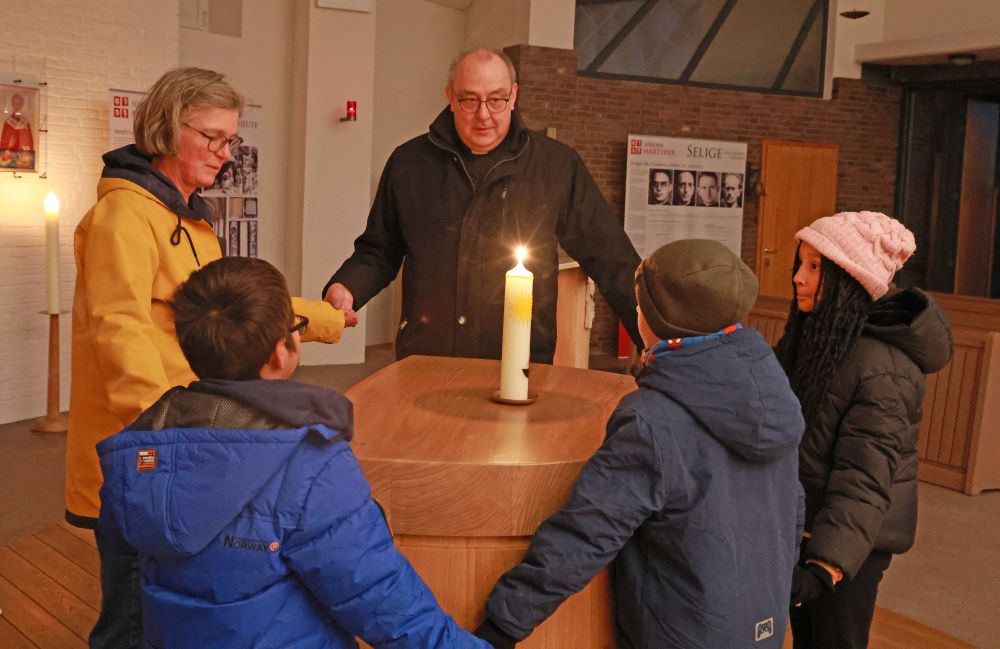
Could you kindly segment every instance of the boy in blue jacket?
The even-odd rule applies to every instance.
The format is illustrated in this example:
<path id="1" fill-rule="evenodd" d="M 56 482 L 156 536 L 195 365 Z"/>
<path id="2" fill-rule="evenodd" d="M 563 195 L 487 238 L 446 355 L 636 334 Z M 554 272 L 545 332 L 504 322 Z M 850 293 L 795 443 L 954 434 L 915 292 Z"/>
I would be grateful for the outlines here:
<path id="1" fill-rule="evenodd" d="M 393 543 L 390 532 L 349 445 L 352 433 L 352 403 L 337 393 L 287 380 L 299 362 L 299 335 L 309 321 L 293 314 L 286 282 L 278 270 L 262 260 L 231 257 L 218 260 L 195 272 L 175 293 L 172 304 L 180 346 L 200 381 L 170 390 L 126 430 L 98 444 L 104 478 L 99 525 L 111 540 L 137 549 L 141 557 L 144 646 L 160 649 L 279 647 L 354 648 L 357 635 L 376 648 L 486 648 L 490 646 L 456 626 Z"/>
<path id="2" fill-rule="evenodd" d="M 790 589 L 802 524 L 802 492 L 798 479 L 798 444 L 804 428 L 799 404 L 769 346 L 756 330 L 740 326 L 756 299 L 758 282 L 747 266 L 722 243 L 704 240 L 682 240 L 663 246 L 642 262 L 635 275 L 639 328 L 647 348 L 636 391 L 625 396 L 609 420 L 605 442 L 584 467 L 564 508 L 539 527 L 523 561 L 501 578 L 488 599 L 485 620 L 476 633 L 499 648 L 513 647 L 610 562 L 618 649 L 780 649 L 787 621 Z"/>

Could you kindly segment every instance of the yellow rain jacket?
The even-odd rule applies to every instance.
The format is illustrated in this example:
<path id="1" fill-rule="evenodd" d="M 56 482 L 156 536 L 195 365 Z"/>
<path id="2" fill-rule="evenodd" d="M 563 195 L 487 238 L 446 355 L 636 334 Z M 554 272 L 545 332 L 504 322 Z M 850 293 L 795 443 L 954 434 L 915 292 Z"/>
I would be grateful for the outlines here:
<path id="1" fill-rule="evenodd" d="M 178 385 L 186 385 L 196 379 L 179 346 L 167 302 L 177 287 L 201 266 L 221 257 L 220 245 L 212 226 L 197 214 L 207 208 L 197 195 L 186 205 L 178 192 L 148 165 L 148 159 L 132 146 L 105 155 L 108 166 L 123 151 L 135 168 L 110 178 L 107 165 L 98 186 L 98 201 L 76 228 L 74 243 L 77 272 L 72 318 L 72 353 L 70 409 L 67 448 L 65 497 L 67 521 L 77 526 L 94 528 L 99 511 L 99 492 L 102 480 L 95 444 L 123 429 L 167 390 Z M 294 311 L 310 319 L 304 341 L 338 342 L 344 327 L 344 314 L 324 302 L 292 298 Z"/>

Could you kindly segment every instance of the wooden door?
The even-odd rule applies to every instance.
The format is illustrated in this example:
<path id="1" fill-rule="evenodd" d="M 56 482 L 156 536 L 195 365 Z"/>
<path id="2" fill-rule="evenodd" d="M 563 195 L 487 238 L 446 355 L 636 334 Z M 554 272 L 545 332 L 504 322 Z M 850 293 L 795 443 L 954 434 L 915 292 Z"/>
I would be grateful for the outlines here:
<path id="1" fill-rule="evenodd" d="M 964 154 L 958 226 L 954 289 L 955 294 L 990 297 L 996 225 L 996 165 L 1000 103 L 969 99 L 967 107 Z"/>
<path id="2" fill-rule="evenodd" d="M 760 283 L 760 294 L 792 299 L 791 274 L 796 247 L 794 233 L 817 218 L 834 214 L 836 205 L 837 171 L 840 145 L 830 144 L 764 140 L 763 145 L 761 171 L 762 188 L 759 204 L 757 272 Z"/>

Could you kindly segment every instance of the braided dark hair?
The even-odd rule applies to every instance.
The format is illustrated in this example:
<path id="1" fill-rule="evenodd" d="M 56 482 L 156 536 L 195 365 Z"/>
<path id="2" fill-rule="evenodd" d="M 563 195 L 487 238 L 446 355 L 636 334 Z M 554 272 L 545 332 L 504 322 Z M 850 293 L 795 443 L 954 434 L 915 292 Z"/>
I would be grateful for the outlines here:
<path id="1" fill-rule="evenodd" d="M 790 384 L 800 401 L 806 423 L 811 422 L 821 399 L 841 361 L 855 343 L 868 319 L 873 301 L 868 292 L 849 274 L 824 256 L 821 263 L 817 295 L 820 296 L 812 313 L 799 312 L 797 301 L 793 298 L 778 356 L 789 377 Z M 797 251 L 793 268 L 793 278 L 802 264 Z"/>

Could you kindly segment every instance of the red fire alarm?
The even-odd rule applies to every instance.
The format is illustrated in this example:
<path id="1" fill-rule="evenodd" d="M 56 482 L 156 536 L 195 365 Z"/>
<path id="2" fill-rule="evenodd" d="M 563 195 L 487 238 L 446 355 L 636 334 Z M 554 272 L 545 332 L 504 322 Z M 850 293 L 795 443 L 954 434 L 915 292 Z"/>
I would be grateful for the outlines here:
<path id="1" fill-rule="evenodd" d="M 347 101 L 346 106 L 346 116 L 339 121 L 357 121 L 357 101 Z"/>

